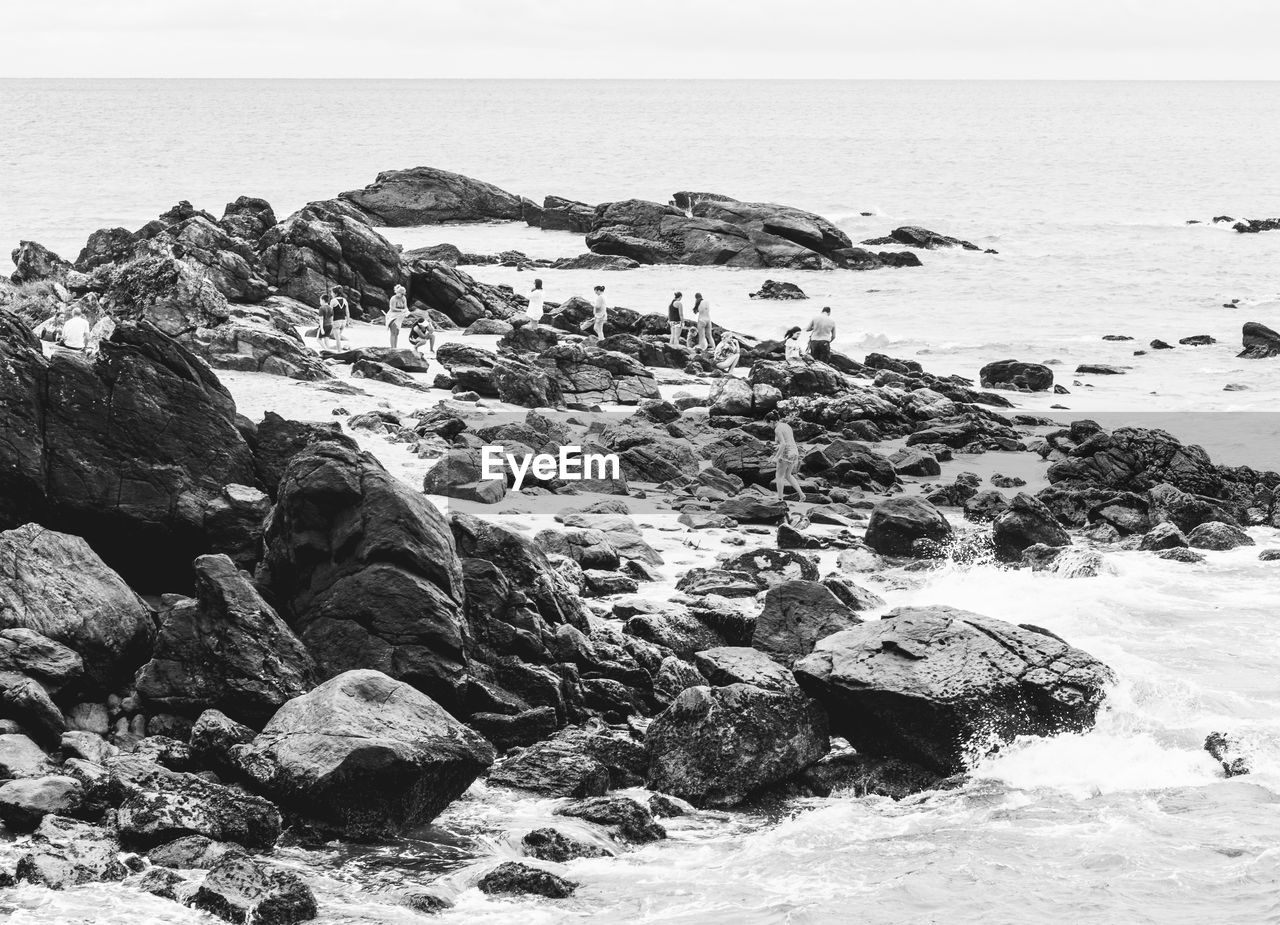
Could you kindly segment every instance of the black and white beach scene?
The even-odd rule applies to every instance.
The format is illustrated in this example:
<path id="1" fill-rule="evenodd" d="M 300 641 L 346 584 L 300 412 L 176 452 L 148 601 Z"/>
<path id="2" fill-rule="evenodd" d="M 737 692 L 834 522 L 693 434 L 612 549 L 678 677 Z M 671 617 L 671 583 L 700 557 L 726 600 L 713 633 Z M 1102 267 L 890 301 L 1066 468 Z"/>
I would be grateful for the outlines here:
<path id="1" fill-rule="evenodd" d="M 1260 2 L 913 3 L 589 2 L 150 3 L 69 1 L 6 11 L 0 110 L 0 918 L 15 924 L 450 925 L 912 925 L 1280 923 L 1280 99 L 1279 10 Z"/>

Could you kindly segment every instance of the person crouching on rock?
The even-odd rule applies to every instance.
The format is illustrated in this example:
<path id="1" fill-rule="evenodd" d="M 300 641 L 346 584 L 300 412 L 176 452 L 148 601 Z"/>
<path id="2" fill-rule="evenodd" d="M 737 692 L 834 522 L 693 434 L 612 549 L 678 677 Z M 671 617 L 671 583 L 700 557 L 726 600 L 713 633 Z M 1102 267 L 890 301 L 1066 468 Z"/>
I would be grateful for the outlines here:
<path id="1" fill-rule="evenodd" d="M 774 436 L 776 447 L 772 460 L 775 464 L 775 481 L 778 501 L 784 501 L 785 488 L 789 485 L 795 489 L 799 500 L 805 500 L 805 494 L 798 478 L 795 474 L 799 464 L 799 449 L 792 427 L 784 420 L 778 419 L 775 427 Z"/>
<path id="2" fill-rule="evenodd" d="M 593 309 L 593 314 L 580 328 L 584 331 L 592 330 L 598 339 L 603 339 L 608 310 L 604 294 L 605 289 L 604 285 L 596 285 L 594 289 L 594 296 L 592 301 Z"/>
<path id="3" fill-rule="evenodd" d="M 719 370 L 727 375 L 732 376 L 740 358 L 741 350 L 738 340 L 734 335 L 728 333 L 713 353 L 714 364 Z"/>
<path id="4" fill-rule="evenodd" d="M 798 326 L 793 326 L 787 330 L 784 339 L 784 359 L 788 362 L 798 362 L 803 360 L 804 354 L 801 338 L 802 329 Z"/>
<path id="5" fill-rule="evenodd" d="M 414 312 L 410 316 L 413 320 L 409 333 L 409 341 L 415 351 L 421 354 L 424 343 L 428 346 L 427 356 L 435 356 L 435 341 L 436 327 L 426 312 Z"/>
<path id="6" fill-rule="evenodd" d="M 811 332 L 809 344 L 810 353 L 815 360 L 829 363 L 831 346 L 835 333 L 835 323 L 831 316 L 831 307 L 823 307 L 820 314 L 811 321 L 806 330 Z"/>
<path id="7" fill-rule="evenodd" d="M 398 346 L 398 335 L 403 321 L 408 312 L 408 305 L 405 287 L 398 283 L 394 288 L 393 294 L 389 302 L 386 317 L 386 324 L 389 331 L 390 347 L 394 349 Z"/>
<path id="8" fill-rule="evenodd" d="M 673 298 L 668 307 L 668 319 L 670 334 L 670 346 L 680 346 L 680 337 L 684 324 L 684 312 L 681 291 L 676 291 Z"/>
<path id="9" fill-rule="evenodd" d="M 349 303 L 336 287 L 332 287 L 328 292 L 330 302 L 332 321 L 332 331 L 336 350 L 340 351 L 344 349 L 343 337 L 350 321 L 350 310 Z"/>

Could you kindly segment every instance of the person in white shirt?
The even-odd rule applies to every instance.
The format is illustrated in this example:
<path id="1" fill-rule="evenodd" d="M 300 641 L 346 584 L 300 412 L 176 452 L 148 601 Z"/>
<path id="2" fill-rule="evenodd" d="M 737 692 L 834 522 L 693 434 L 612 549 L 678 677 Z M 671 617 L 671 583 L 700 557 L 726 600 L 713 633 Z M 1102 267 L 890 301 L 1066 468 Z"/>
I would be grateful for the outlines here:
<path id="1" fill-rule="evenodd" d="M 594 289 L 594 296 L 592 301 L 593 309 L 593 315 L 582 326 L 582 331 L 592 330 L 597 338 L 604 339 L 604 329 L 607 318 L 607 305 L 604 294 L 605 289 L 604 285 L 596 285 Z"/>
<path id="2" fill-rule="evenodd" d="M 528 302 L 527 313 L 536 323 L 542 316 L 544 311 L 543 307 L 545 292 L 543 288 L 543 283 L 541 279 L 535 279 L 533 286 L 528 295 Z"/>
<path id="3" fill-rule="evenodd" d="M 77 351 L 84 351 L 88 343 L 88 338 L 90 330 L 90 326 L 81 308 L 77 306 L 72 309 L 71 316 L 64 325 L 61 336 L 61 344 L 66 348 Z"/>
<path id="4" fill-rule="evenodd" d="M 789 362 L 793 361 L 800 362 L 803 358 L 803 350 L 800 337 L 802 330 L 799 326 L 792 326 L 786 333 L 784 339 L 784 359 Z"/>

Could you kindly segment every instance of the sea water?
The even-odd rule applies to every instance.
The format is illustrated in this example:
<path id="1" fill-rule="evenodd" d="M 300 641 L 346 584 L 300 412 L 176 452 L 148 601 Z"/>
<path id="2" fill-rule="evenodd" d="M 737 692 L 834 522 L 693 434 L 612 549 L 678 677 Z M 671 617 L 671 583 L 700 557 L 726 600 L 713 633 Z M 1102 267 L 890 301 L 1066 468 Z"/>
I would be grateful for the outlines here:
<path id="1" fill-rule="evenodd" d="M 718 324 L 770 337 L 830 304 L 838 326 L 837 349 L 916 358 L 932 371 L 971 376 L 992 359 L 1050 361 L 1069 395 L 1018 397 L 1022 408 L 1159 426 L 1204 443 L 1220 461 L 1275 469 L 1280 361 L 1238 360 L 1240 324 L 1253 319 L 1280 328 L 1280 234 L 1238 235 L 1211 217 L 1280 217 L 1273 125 L 1280 124 L 1280 83 L 660 82 L 133 82 L 3 81 L 0 96 L 0 244 L 34 238 L 71 258 L 97 226 L 136 227 L 183 198 L 216 214 L 238 194 L 265 196 L 282 216 L 307 202 L 370 183 L 379 170 L 426 164 L 466 173 L 535 199 L 549 193 L 592 202 L 700 189 L 806 207 L 836 220 L 855 241 L 915 223 L 1000 252 L 924 251 L 922 268 L 823 273 L 664 267 L 617 273 L 539 271 L 553 300 L 605 283 L 612 304 L 660 312 L 674 289 L 708 295 Z M 1048 628 L 1110 663 L 1119 678 L 1094 731 L 1018 743 L 979 763 L 963 789 L 901 801 L 814 798 L 781 815 L 701 814 L 670 822 L 671 838 L 616 859 L 574 861 L 567 873 L 583 885 L 574 898 L 556 903 L 489 898 L 468 887 L 478 866 L 515 856 L 520 833 L 550 820 L 551 803 L 477 786 L 420 837 L 380 851 L 289 849 L 282 858 L 308 870 L 327 922 L 411 922 L 419 917 L 375 901 L 376 892 L 437 878 L 459 903 L 441 922 L 823 923 L 1254 923 L 1280 920 L 1280 573 L 1250 547 L 1191 566 L 1130 552 L 1106 552 L 1109 574 L 1089 579 L 952 564 L 886 596 L 891 605 L 942 603 Z M 56 894 L 25 886 L 3 896 L 15 922 L 202 922 L 195 913 L 122 887 L 93 887 Z M 517 248 L 536 258 L 582 253 L 582 237 L 503 224 L 386 230 L 405 247 L 450 242 L 475 253 Z M 1233 731 L 1247 742 L 1254 773 L 1227 781 L 1200 745 L 1209 730 Z M 746 297 L 767 277 L 799 283 L 811 301 L 762 304 Z M 1212 334 L 1217 345 L 1133 354 L 1157 337 L 1172 343 L 1191 334 Z M 527 290 L 534 273 L 484 266 L 475 276 Z M 1129 366 L 1124 376 L 1075 375 L 1084 362 Z M 1275 530 L 1251 529 L 1260 546 L 1280 544 Z"/>

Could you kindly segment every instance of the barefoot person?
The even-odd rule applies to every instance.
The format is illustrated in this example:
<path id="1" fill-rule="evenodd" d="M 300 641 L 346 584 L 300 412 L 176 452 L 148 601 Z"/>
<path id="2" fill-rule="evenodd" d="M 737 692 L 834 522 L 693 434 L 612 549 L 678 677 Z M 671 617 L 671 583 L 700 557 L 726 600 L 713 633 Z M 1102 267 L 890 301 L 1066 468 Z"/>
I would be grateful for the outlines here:
<path id="1" fill-rule="evenodd" d="M 580 328 L 584 331 L 592 330 L 597 339 L 603 339 L 605 326 L 607 319 L 608 309 L 604 294 L 605 289 L 604 285 L 596 285 L 594 289 L 594 295 L 592 300 L 593 314 Z"/>
<path id="2" fill-rule="evenodd" d="M 319 308 L 319 317 L 317 329 L 317 347 L 323 347 L 332 342 L 334 319 L 331 293 L 327 292 L 321 296 Z"/>
<path id="3" fill-rule="evenodd" d="M 350 317 L 349 303 L 337 288 L 333 287 L 329 291 L 335 349 L 339 351 L 344 349 L 343 337 L 349 323 Z"/>
<path id="4" fill-rule="evenodd" d="M 527 314 L 536 322 L 542 317 L 544 309 L 545 293 L 542 279 L 535 279 L 531 290 L 528 295 L 528 299 Z"/>
<path id="5" fill-rule="evenodd" d="M 775 474 L 777 499 L 783 502 L 786 485 L 791 485 L 795 490 L 800 501 L 805 499 L 803 489 L 795 473 L 799 463 L 799 450 L 792 427 L 784 420 L 778 420 L 775 429 L 776 450 L 773 457 L 776 467 Z"/>
<path id="6" fill-rule="evenodd" d="M 386 324 L 389 331 L 390 345 L 393 349 L 397 347 L 400 328 L 408 311 L 408 305 L 405 287 L 398 283 L 394 288 L 393 295 L 390 299 L 386 316 Z"/>
<path id="7" fill-rule="evenodd" d="M 824 362 L 829 362 L 831 345 L 835 335 L 835 325 L 831 315 L 831 307 L 823 307 L 820 314 L 811 321 L 806 330 L 811 332 L 809 343 L 810 353 L 814 359 Z"/>
<path id="8" fill-rule="evenodd" d="M 733 334 L 727 334 L 713 353 L 713 360 L 716 368 L 728 375 L 732 376 L 740 358 L 741 350 L 738 340 Z"/>
<path id="9" fill-rule="evenodd" d="M 710 303 L 699 293 L 695 293 L 695 310 L 698 335 L 698 350 L 714 349 L 716 345 L 712 329 Z"/>
<path id="10" fill-rule="evenodd" d="M 436 328 L 426 311 L 411 313 L 409 317 L 412 321 L 412 325 L 409 330 L 409 342 L 416 352 L 421 354 L 424 343 L 428 348 L 427 356 L 434 356 L 435 350 L 435 340 Z"/>
<path id="11" fill-rule="evenodd" d="M 680 337 L 685 321 L 681 291 L 676 291 L 673 298 L 668 307 L 668 321 L 670 333 L 670 346 L 680 346 Z"/>
<path id="12" fill-rule="evenodd" d="M 787 330 L 784 339 L 784 359 L 789 362 L 799 362 L 803 360 L 803 346 L 801 342 L 801 337 L 802 329 L 798 326 L 793 326 Z"/>

